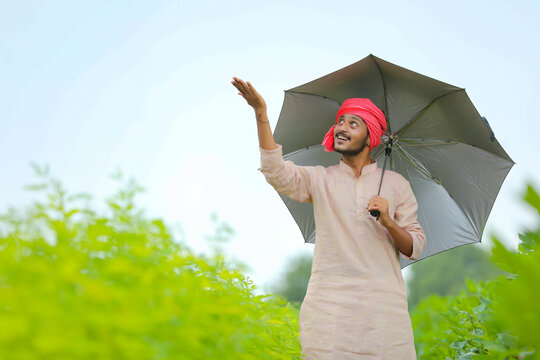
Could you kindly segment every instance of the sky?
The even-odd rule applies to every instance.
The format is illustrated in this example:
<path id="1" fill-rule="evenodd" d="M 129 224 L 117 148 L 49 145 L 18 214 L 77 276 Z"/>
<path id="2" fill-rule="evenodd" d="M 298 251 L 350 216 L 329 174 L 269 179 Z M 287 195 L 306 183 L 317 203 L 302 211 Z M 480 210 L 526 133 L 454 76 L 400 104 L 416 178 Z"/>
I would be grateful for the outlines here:
<path id="1" fill-rule="evenodd" d="M 226 249 L 229 256 L 250 266 L 249 275 L 261 288 L 267 288 L 278 279 L 286 262 L 297 253 L 312 253 L 313 246 L 306 243 L 284 204 L 259 171 L 259 155 L 254 113 L 231 85 L 233 75 L 250 81 L 265 98 L 271 125 L 275 127 L 286 91 L 358 61 L 370 54 L 452 85 L 464 88 L 480 113 L 488 119 L 498 141 L 516 163 L 502 187 L 485 229 L 482 247 L 488 248 L 493 233 L 514 249 L 518 244 L 517 233 L 534 223 L 533 213 L 519 201 L 526 182 L 540 183 L 538 160 L 540 127 L 537 114 L 540 77 L 539 67 L 540 1 L 476 1 L 472 2 L 394 1 L 369 2 L 357 1 L 272 1 L 0 1 L 0 213 L 10 206 L 22 207 L 37 196 L 22 189 L 36 179 L 30 163 L 49 166 L 54 177 L 60 179 L 69 192 L 92 192 L 96 209 L 119 185 L 110 176 L 117 168 L 147 189 L 137 200 L 149 216 L 162 218 L 175 228 L 181 228 L 186 242 L 196 251 L 207 251 L 204 236 L 213 233 L 212 213 L 233 227 L 236 233 Z"/>

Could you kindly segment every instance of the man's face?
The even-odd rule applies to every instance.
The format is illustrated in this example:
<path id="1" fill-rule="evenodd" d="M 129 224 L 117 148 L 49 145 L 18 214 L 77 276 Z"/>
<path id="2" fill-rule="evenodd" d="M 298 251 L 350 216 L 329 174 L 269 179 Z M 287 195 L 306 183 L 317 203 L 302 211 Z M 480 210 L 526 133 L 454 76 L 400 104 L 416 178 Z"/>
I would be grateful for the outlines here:
<path id="1" fill-rule="evenodd" d="M 334 133 L 334 149 L 335 151 L 344 155 L 353 156 L 358 154 L 364 150 L 367 145 L 369 151 L 369 135 L 367 127 L 364 121 L 358 116 L 351 114 L 343 114 L 338 120 L 335 126 Z"/>

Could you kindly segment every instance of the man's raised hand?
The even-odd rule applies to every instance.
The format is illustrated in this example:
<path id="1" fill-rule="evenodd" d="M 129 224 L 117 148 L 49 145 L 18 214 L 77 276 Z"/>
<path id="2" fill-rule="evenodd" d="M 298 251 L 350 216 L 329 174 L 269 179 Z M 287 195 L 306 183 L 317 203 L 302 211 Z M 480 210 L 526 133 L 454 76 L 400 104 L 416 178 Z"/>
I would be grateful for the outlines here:
<path id="1" fill-rule="evenodd" d="M 255 89 L 250 82 L 245 82 L 241 79 L 233 76 L 233 81 L 230 82 L 236 87 L 239 92 L 238 94 L 242 96 L 246 101 L 256 112 L 261 111 L 266 111 L 266 104 L 263 98 Z"/>
<path id="2" fill-rule="evenodd" d="M 236 87 L 240 94 L 254 110 L 257 123 L 259 142 L 260 149 L 271 150 L 278 148 L 273 137 L 267 114 L 266 103 L 262 97 L 249 82 L 245 82 L 237 77 L 233 77 L 233 81 L 231 83 Z"/>

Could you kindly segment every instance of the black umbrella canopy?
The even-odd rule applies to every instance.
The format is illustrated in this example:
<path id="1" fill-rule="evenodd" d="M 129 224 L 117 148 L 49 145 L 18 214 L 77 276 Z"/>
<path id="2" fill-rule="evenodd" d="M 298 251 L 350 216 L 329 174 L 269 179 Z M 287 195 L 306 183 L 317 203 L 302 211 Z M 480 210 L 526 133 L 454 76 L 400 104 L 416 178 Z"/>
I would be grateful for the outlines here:
<path id="1" fill-rule="evenodd" d="M 330 166 L 339 163 L 340 154 L 324 152 L 321 143 L 325 134 L 334 123 L 339 106 L 345 99 L 359 97 L 369 98 L 385 113 L 388 125 L 385 139 L 393 138 L 393 150 L 390 159 L 390 169 L 399 172 L 409 181 L 419 204 L 418 217 L 428 239 L 422 258 L 457 246 L 480 241 L 484 227 L 496 197 L 504 180 L 514 163 L 497 141 L 486 119 L 480 116 L 464 89 L 431 78 L 370 55 L 358 62 L 308 83 L 286 91 L 283 105 L 274 134 L 277 143 L 283 146 L 284 158 L 300 165 L 317 165 Z M 315 242 L 315 224 L 311 204 L 297 203 L 282 195 L 283 200 L 300 228 L 306 242 Z M 370 153 L 382 166 L 385 141 Z M 414 261 L 401 259 L 402 268 Z"/>
<path id="2" fill-rule="evenodd" d="M 303 85 L 287 90 L 281 113 L 274 134 L 276 141 L 282 145 L 285 154 L 307 147 L 320 144 L 327 131 L 334 123 L 338 108 L 345 99 L 355 97 L 368 98 L 384 112 L 388 124 L 387 133 L 410 138 L 419 138 L 437 140 L 446 140 L 450 139 L 476 146 L 509 159 L 508 155 L 492 135 L 491 130 L 475 108 L 464 89 L 431 78 L 388 62 L 373 55 L 369 56 L 351 65 Z M 426 128 L 433 128 L 433 134 L 426 134 Z M 300 108 L 304 111 L 292 112 L 288 110 Z M 444 115 L 445 122 L 435 120 Z M 295 124 L 292 128 L 289 123 Z"/>

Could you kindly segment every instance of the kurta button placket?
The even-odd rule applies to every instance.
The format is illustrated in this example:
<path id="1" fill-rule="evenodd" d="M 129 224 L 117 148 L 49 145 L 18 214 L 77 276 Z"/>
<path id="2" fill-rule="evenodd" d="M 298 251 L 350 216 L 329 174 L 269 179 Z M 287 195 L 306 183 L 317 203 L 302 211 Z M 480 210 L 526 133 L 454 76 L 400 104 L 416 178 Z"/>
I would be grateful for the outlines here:
<path id="1" fill-rule="evenodd" d="M 364 188 L 360 179 L 361 178 L 355 178 L 356 194 L 356 201 L 355 206 L 356 204 L 357 224 L 357 234 L 361 235 L 362 234 L 364 233 L 363 218 L 362 220 L 363 213 L 364 193 Z"/>

